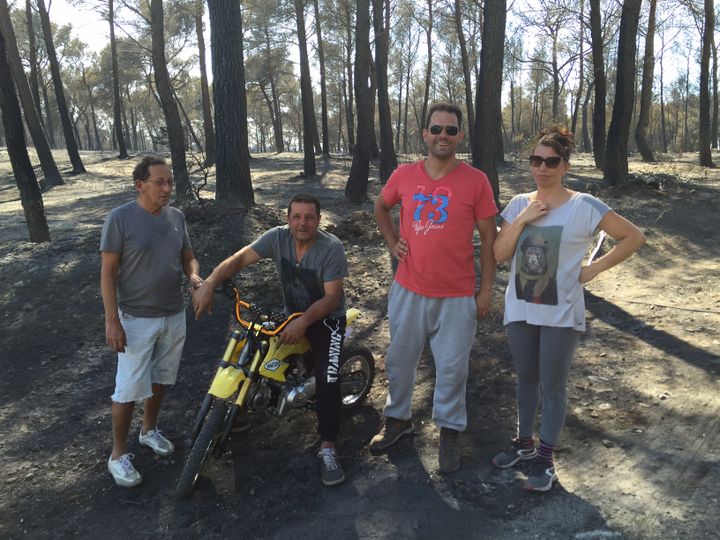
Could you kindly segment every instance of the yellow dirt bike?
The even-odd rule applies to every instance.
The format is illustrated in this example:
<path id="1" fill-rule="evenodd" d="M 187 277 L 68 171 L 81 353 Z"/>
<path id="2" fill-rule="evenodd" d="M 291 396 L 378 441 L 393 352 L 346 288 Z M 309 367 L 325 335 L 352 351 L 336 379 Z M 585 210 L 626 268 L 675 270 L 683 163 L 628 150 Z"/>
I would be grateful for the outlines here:
<path id="1" fill-rule="evenodd" d="M 303 314 L 298 312 L 290 315 L 265 311 L 257 305 L 243 301 L 234 283 L 227 282 L 223 290 L 235 300 L 235 317 L 240 327 L 229 332 L 224 354 L 200 409 L 190 436 L 192 447 L 176 486 L 176 494 L 182 498 L 191 494 L 202 470 L 211 458 L 219 458 L 224 451 L 237 416 L 243 411 L 262 412 L 279 417 L 294 409 L 314 407 L 315 383 L 311 345 L 305 336 L 297 345 L 278 344 L 278 335 L 288 323 Z M 371 350 L 345 343 L 341 352 L 339 374 L 341 393 L 341 410 L 351 410 L 359 406 L 368 395 L 374 378 L 375 362 Z M 361 313 L 357 308 L 350 308 L 346 314 L 348 331 Z"/>

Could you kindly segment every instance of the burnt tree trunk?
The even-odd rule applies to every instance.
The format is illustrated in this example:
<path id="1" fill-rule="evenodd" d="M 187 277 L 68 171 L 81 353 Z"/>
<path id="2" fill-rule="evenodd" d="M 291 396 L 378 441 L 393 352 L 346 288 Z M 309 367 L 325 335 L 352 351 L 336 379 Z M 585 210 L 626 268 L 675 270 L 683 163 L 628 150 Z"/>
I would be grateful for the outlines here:
<path id="1" fill-rule="evenodd" d="M 10 70 L 24 114 L 25 120 L 41 164 L 45 182 L 50 185 L 60 185 L 64 183 L 53 157 L 42 127 L 39 116 L 34 104 L 31 91 L 22 65 L 14 29 L 11 23 L 7 0 L 0 0 L 0 31 L 5 41 L 5 53 Z"/>
<path id="2" fill-rule="evenodd" d="M 301 92 L 303 119 L 303 150 L 304 156 L 302 177 L 316 177 L 316 164 L 314 150 L 316 128 L 308 54 L 307 49 L 304 10 L 304 0 L 294 0 L 300 56 Z"/>
<path id="3" fill-rule="evenodd" d="M 208 0 L 211 34 L 214 109 L 215 113 L 216 171 L 217 201 L 228 206 L 238 206 L 248 208 L 255 204 L 250 171 L 250 155 L 248 147 L 247 114 L 247 105 L 245 89 L 244 57 L 242 35 L 242 21 L 239 3 L 222 0 Z"/>
<path id="4" fill-rule="evenodd" d="M 108 18 L 110 29 L 110 43 L 112 74 L 113 110 L 113 128 L 115 137 L 115 141 L 118 149 L 118 158 L 123 159 L 128 158 L 128 153 L 122 127 L 122 106 L 119 81 L 119 70 L 117 56 L 117 45 L 115 37 L 114 18 L 114 0 L 108 0 Z"/>
<path id="5" fill-rule="evenodd" d="M 646 36 L 641 89 L 640 107 L 635 135 L 638 148 L 644 161 L 649 162 L 654 162 L 655 158 L 652 150 L 648 142 L 648 133 L 650 121 L 650 112 L 652 104 L 652 93 L 654 74 L 654 43 L 656 7 L 657 0 L 649 0 L 649 7 L 648 24 Z"/>
<path id="6" fill-rule="evenodd" d="M 192 197 L 192 190 L 187 169 L 185 140 L 181 118 L 171 85 L 165 56 L 164 19 L 162 0 L 151 0 L 151 17 L 152 57 L 156 86 L 161 102 L 166 123 L 171 156 L 173 176 L 176 184 L 177 196 L 181 199 L 188 199 Z"/>
<path id="7" fill-rule="evenodd" d="M 455 0 L 454 7 L 454 19 L 459 42 L 465 87 L 465 98 L 467 113 L 468 135 L 471 148 L 475 137 L 474 130 L 474 109 L 472 91 L 472 82 L 466 41 L 462 25 L 461 0 Z"/>
<path id="8" fill-rule="evenodd" d="M 7 59 L 5 43 L 2 33 L 0 33 L 0 109 L 8 152 L 14 176 L 19 190 L 29 236 L 31 242 L 47 242 L 51 240 L 48 226 L 46 221 L 41 193 L 27 150 L 20 108 L 15 91 L 10 66 Z"/>
<path id="9" fill-rule="evenodd" d="M 497 168 L 497 135 L 501 128 L 499 121 L 501 107 L 502 79 L 503 63 L 496 60 L 504 58 L 504 48 L 506 17 L 506 0 L 486 0 L 483 11 L 484 15 L 480 69 L 476 97 L 476 118 L 475 122 L 476 136 L 472 144 L 473 165 L 486 173 L 492 186 L 495 200 L 499 206 L 499 178 Z"/>
<path id="10" fill-rule="evenodd" d="M 711 107 L 710 96 L 710 57 L 713 40 L 713 36 L 715 21 L 714 0 L 704 0 L 704 5 L 705 15 L 701 57 L 700 76 L 699 121 L 699 161 L 701 165 L 709 167 L 714 167 L 711 154 L 711 116 L 710 111 Z"/>
<path id="11" fill-rule="evenodd" d="M 198 41 L 200 75 L 203 118 L 203 125 L 205 145 L 205 166 L 212 166 L 215 162 L 215 146 L 214 131 L 212 115 L 212 106 L 210 98 L 206 60 L 204 32 L 202 19 L 204 10 L 204 4 L 203 0 L 196 0 L 195 24 Z"/>
<path id="12" fill-rule="evenodd" d="M 370 91 L 368 84 L 370 63 L 368 58 L 369 44 L 369 23 L 370 15 L 369 0 L 357 0 L 357 9 L 354 81 L 355 95 L 357 106 L 357 136 L 349 178 L 345 190 L 345 197 L 348 201 L 361 203 L 367 201 L 367 191 L 370 157 L 370 131 L 372 127 L 370 120 L 373 113 Z"/>
<path id="13" fill-rule="evenodd" d="M 31 0 L 26 0 L 26 16 L 28 32 L 28 41 L 29 55 L 28 60 L 30 68 L 29 83 L 35 105 L 41 124 L 43 123 L 42 114 L 42 108 L 40 99 L 38 71 L 37 48 L 35 38 L 35 30 L 33 20 Z"/>
<path id="14" fill-rule="evenodd" d="M 36 0 L 39 11 L 45 44 L 49 62 L 52 80 L 65 140 L 66 149 L 72 165 L 72 174 L 81 174 L 86 172 L 86 171 L 79 153 L 78 145 L 75 136 L 73 126 L 69 113 L 55 48 L 53 40 L 49 16 L 44 0 Z"/>
<path id="15" fill-rule="evenodd" d="M 630 125 L 635 97 L 635 69 L 636 41 L 640 12 L 641 0 L 626 0 L 622 9 L 618 47 L 616 91 L 611 121 L 608 131 L 606 150 L 606 161 L 604 171 L 604 181 L 610 185 L 621 185 L 626 183 L 628 170 L 627 153 Z"/>
<path id="16" fill-rule="evenodd" d="M 388 89 L 388 75 L 387 71 L 389 48 L 389 10 L 389 0 L 373 0 L 373 20 L 375 39 L 378 105 L 380 128 L 380 161 L 379 176 L 381 181 L 385 183 L 397 166 L 397 158 L 393 141 L 392 122 Z"/>
<path id="17" fill-rule="evenodd" d="M 600 0 L 590 0 L 590 17 L 593 69 L 595 92 L 592 120 L 592 130 L 593 152 L 596 167 L 603 170 L 605 166 L 606 119 L 605 115 L 607 84 L 604 66 L 604 49 L 602 32 Z"/>

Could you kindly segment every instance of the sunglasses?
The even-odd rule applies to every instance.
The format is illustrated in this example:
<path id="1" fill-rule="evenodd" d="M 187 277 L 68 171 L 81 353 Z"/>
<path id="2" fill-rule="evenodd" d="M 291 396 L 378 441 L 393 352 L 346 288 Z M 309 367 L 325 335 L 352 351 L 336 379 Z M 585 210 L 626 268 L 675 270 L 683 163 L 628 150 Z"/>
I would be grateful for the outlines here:
<path id="1" fill-rule="evenodd" d="M 293 272 L 293 282 L 294 286 L 299 287 L 301 282 L 302 268 L 301 262 L 296 262 Z"/>
<path id="2" fill-rule="evenodd" d="M 437 135 L 441 134 L 444 128 L 447 135 L 452 136 L 456 136 L 459 132 L 459 126 L 453 126 L 431 125 L 429 128 L 429 132 L 433 135 Z"/>
<path id="3" fill-rule="evenodd" d="M 544 158 L 540 156 L 536 155 L 530 155 L 528 159 L 529 159 L 530 165 L 534 168 L 539 168 L 544 162 L 548 169 L 549 168 L 552 169 L 557 168 L 563 159 L 562 157 L 555 156 Z"/>

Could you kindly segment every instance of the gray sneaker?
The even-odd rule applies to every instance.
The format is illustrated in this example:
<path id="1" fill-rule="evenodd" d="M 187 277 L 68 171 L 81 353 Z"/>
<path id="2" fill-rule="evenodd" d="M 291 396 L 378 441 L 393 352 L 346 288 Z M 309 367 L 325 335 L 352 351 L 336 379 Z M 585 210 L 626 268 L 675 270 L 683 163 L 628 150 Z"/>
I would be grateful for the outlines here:
<path id="1" fill-rule="evenodd" d="M 164 457 L 171 455 L 174 451 L 174 447 L 173 443 L 163 436 L 159 429 L 151 430 L 144 434 L 141 429 L 139 436 L 139 444 L 150 447 L 154 452 L 156 454 Z"/>
<path id="2" fill-rule="evenodd" d="M 317 456 L 320 458 L 321 474 L 323 484 L 327 486 L 332 486 L 342 483 L 345 479 L 344 471 L 338 461 L 335 449 L 331 448 L 321 448 Z"/>
<path id="3" fill-rule="evenodd" d="M 534 491 L 545 492 L 550 490 L 553 484 L 557 479 L 554 466 L 548 462 L 537 459 L 533 462 L 531 472 L 524 486 L 527 491 Z"/>
<path id="4" fill-rule="evenodd" d="M 492 461 L 493 465 L 499 468 L 507 468 L 511 467 L 520 461 L 534 459 L 537 455 L 537 451 L 533 445 L 533 448 L 527 449 L 522 448 L 517 439 L 513 439 L 512 443 L 505 449 L 495 456 Z"/>
<path id="5" fill-rule="evenodd" d="M 384 426 L 379 433 L 374 436 L 370 443 L 369 448 L 371 452 L 376 453 L 386 449 L 394 444 L 403 436 L 414 432 L 414 426 L 411 419 L 405 420 L 401 420 L 389 417 L 386 417 Z"/>
<path id="6" fill-rule="evenodd" d="M 134 455 L 127 452 L 114 461 L 110 456 L 107 466 L 117 485 L 123 487 L 133 487 L 139 485 L 142 481 L 142 477 L 134 467 L 131 461 L 134 459 Z"/>
<path id="7" fill-rule="evenodd" d="M 461 462 L 460 454 L 457 442 L 460 432 L 452 429 L 441 427 L 439 445 L 439 472 L 444 474 L 453 473 L 459 470 Z"/>

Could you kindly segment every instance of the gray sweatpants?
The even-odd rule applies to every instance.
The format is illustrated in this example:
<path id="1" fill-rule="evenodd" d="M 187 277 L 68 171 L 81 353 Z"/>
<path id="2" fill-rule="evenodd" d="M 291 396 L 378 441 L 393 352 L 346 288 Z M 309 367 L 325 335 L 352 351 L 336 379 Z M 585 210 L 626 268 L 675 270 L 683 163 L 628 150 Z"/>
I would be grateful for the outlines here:
<path id="1" fill-rule="evenodd" d="M 540 435 L 542 441 L 555 446 L 565 422 L 567 404 L 566 389 L 571 365 L 581 333 L 571 328 L 564 328 L 532 325 L 524 322 L 511 322 L 506 327 L 509 344 L 517 374 L 518 436 L 523 437 L 532 437 L 539 400 L 539 392 L 542 392 L 542 409 Z"/>
<path id="2" fill-rule="evenodd" d="M 432 418 L 438 426 L 462 431 L 466 428 L 467 420 L 465 397 L 468 372 L 469 355 L 474 341 L 477 322 L 474 296 L 464 297 L 436 298 L 415 294 L 393 281 L 388 298 L 388 313 L 390 325 L 391 341 L 386 357 L 386 373 L 389 384 L 384 416 L 405 420 L 411 418 L 411 405 L 416 376 L 416 371 L 425 343 L 428 337 L 436 366 L 436 378 Z"/>

